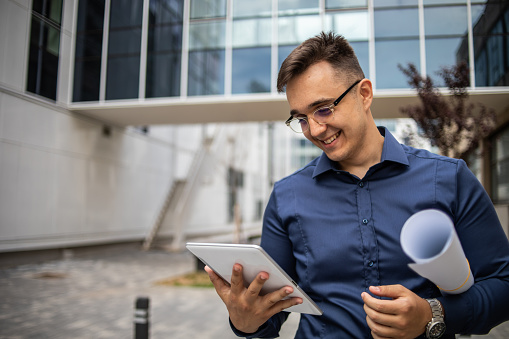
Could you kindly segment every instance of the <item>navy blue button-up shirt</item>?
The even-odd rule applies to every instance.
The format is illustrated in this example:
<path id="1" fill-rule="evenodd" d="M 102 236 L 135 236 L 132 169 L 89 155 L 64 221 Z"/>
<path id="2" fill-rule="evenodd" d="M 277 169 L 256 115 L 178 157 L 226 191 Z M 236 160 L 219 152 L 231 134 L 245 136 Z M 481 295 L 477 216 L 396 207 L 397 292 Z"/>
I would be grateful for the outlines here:
<path id="1" fill-rule="evenodd" d="M 385 139 L 380 163 L 371 167 L 362 179 L 341 170 L 324 154 L 300 170 L 276 183 L 265 213 L 261 245 L 324 311 L 322 316 L 302 315 L 296 338 L 371 338 L 360 294 L 370 286 L 401 284 L 424 298 L 438 297 L 444 306 L 447 334 L 442 338 L 454 338 L 453 333 L 486 333 L 492 327 L 509 318 L 509 244 L 490 200 L 480 183 L 463 161 L 444 157 L 399 144 L 385 128 L 379 128 Z M 453 220 L 476 282 L 474 286 L 461 295 L 443 296 L 434 284 L 418 275 L 407 266 L 410 261 L 400 246 L 400 232 L 404 223 L 413 214 L 429 207 L 445 211 Z M 275 338 L 288 313 L 282 312 L 273 317 L 254 334 L 249 336 L 233 330 L 239 335 L 251 338 Z"/>

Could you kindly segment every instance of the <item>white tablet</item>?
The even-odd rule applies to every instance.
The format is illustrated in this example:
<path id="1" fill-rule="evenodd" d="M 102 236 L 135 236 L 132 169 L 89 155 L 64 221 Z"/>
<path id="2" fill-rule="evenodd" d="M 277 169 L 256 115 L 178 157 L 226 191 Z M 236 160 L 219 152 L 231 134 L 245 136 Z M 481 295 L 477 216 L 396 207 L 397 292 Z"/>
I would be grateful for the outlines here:
<path id="1" fill-rule="evenodd" d="M 262 295 L 279 289 L 285 286 L 293 286 L 294 292 L 287 297 L 299 297 L 303 300 L 302 304 L 289 307 L 284 311 L 321 315 L 323 312 L 315 303 L 267 253 L 260 246 L 251 244 L 230 244 L 208 243 L 187 243 L 186 247 L 206 265 L 216 272 L 222 278 L 229 283 L 231 282 L 232 269 L 235 263 L 240 263 L 243 267 L 243 275 L 246 286 L 250 284 L 261 271 L 269 273 L 269 278 L 265 283 L 261 292 Z"/>

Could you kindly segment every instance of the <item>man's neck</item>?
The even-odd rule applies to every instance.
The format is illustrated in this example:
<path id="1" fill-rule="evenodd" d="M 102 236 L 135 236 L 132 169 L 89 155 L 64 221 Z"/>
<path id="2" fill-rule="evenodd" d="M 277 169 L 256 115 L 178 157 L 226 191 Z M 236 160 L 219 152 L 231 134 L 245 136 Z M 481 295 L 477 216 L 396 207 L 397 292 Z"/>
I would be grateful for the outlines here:
<path id="1" fill-rule="evenodd" d="M 384 137 L 380 133 L 375 125 L 375 131 L 371 130 L 367 135 L 365 142 L 366 147 L 363 149 L 362 154 L 359 154 L 359 156 L 351 161 L 339 163 L 339 168 L 350 173 L 351 174 L 356 176 L 361 179 L 365 176 L 368 170 L 374 165 L 380 162 L 383 148 L 384 141 Z"/>

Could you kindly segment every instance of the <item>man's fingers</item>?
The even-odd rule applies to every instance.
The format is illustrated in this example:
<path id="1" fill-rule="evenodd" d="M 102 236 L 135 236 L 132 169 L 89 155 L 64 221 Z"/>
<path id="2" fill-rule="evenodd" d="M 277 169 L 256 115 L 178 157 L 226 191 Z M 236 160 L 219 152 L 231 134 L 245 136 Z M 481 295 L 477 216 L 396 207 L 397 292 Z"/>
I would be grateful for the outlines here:
<path id="1" fill-rule="evenodd" d="M 242 293 L 245 287 L 244 285 L 244 281 L 242 272 L 243 268 L 241 264 L 235 264 L 233 267 L 232 271 L 231 284 L 231 292 L 234 294 L 238 295 Z"/>
<path id="2" fill-rule="evenodd" d="M 251 283 L 248 287 L 246 291 L 246 299 L 250 301 L 254 301 L 260 294 L 261 289 L 262 289 L 264 284 L 269 278 L 269 274 L 265 272 L 260 272 L 257 276 Z"/>
<path id="3" fill-rule="evenodd" d="M 370 286 L 369 290 L 370 290 L 371 293 L 380 297 L 386 297 L 390 298 L 395 299 L 402 296 L 406 293 L 407 289 L 401 285 L 385 285 L 383 286 Z"/>

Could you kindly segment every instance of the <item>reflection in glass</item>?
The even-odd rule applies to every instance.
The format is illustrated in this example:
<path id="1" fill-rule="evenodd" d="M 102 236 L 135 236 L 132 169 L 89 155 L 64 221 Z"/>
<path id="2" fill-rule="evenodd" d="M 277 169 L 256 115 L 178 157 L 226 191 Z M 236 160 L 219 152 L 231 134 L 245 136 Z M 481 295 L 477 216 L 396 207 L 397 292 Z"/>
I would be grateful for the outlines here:
<path id="1" fill-rule="evenodd" d="M 432 7 L 424 8 L 425 28 L 425 32 L 426 36 L 433 35 L 464 35 L 468 34 L 467 6 L 450 6 L 448 7 Z"/>
<path id="2" fill-rule="evenodd" d="M 419 54 L 419 43 L 418 39 L 407 40 L 381 41 L 375 42 L 376 62 L 376 89 L 403 88 L 408 88 L 407 80 L 403 73 L 397 68 L 400 63 L 403 67 L 407 67 L 408 63 L 413 63 L 419 70 L 420 61 Z"/>
<path id="3" fill-rule="evenodd" d="M 104 3 L 87 0 L 80 0 L 78 6 L 77 28 L 76 39 L 74 73 L 73 101 L 99 101 L 101 61 L 103 34 L 104 12 Z"/>
<path id="4" fill-rule="evenodd" d="M 317 13 L 319 6 L 319 0 L 278 0 L 278 7 L 279 15 L 292 15 L 308 13 Z"/>
<path id="5" fill-rule="evenodd" d="M 188 91 L 188 96 L 205 95 L 209 95 L 224 94 L 224 82 L 225 60 L 225 52 L 224 49 L 216 50 L 189 51 Z"/>
<path id="6" fill-rule="evenodd" d="M 213 18 L 216 17 L 226 17 L 226 0 L 191 0 L 190 5 L 190 13 L 191 19 Z"/>
<path id="7" fill-rule="evenodd" d="M 368 40 L 369 34 L 369 16 L 367 11 L 346 11 L 328 15 L 325 17 L 326 23 L 325 22 L 326 31 L 331 30 L 342 35 L 351 42 L 354 41 L 363 41 Z"/>
<path id="8" fill-rule="evenodd" d="M 266 18 L 262 19 L 235 20 L 233 22 L 232 42 L 234 48 L 239 47 L 267 46 L 271 44 L 272 30 L 272 23 L 271 18 Z"/>
<path id="9" fill-rule="evenodd" d="M 180 93 L 180 83 L 182 44 L 182 32 L 183 0 L 150 0 L 147 57 L 146 88 L 145 97 L 161 97 L 178 96 Z"/>
<path id="10" fill-rule="evenodd" d="M 387 10 L 378 10 L 374 11 L 374 17 L 375 37 L 376 39 L 381 38 L 407 37 L 419 37 L 419 21 L 417 8 L 411 8 L 409 9 Z"/>
<path id="11" fill-rule="evenodd" d="M 143 0 L 111 0 L 110 25 L 108 44 L 108 58 L 106 88 L 106 99 L 125 99 L 138 97 L 140 61 L 142 12 Z"/>
<path id="12" fill-rule="evenodd" d="M 192 96 L 197 95 L 207 95 L 224 94 L 225 51 L 225 23 L 222 19 L 221 21 L 203 22 L 191 23 L 189 31 L 189 48 L 188 89 L 188 95 Z"/>
<path id="13" fill-rule="evenodd" d="M 326 0 L 326 1 L 325 5 L 326 9 L 333 9 L 348 8 L 367 7 L 367 0 Z"/>
<path id="14" fill-rule="evenodd" d="M 373 2 L 375 8 L 386 7 L 390 7 L 409 6 L 417 6 L 418 4 L 418 0 L 377 0 Z"/>
<path id="15" fill-rule="evenodd" d="M 509 7 L 507 2 L 490 1 L 486 5 L 478 6 L 472 6 L 472 13 L 475 13 L 475 22 L 473 22 L 474 48 L 475 72 L 476 86 L 509 86 L 509 60 L 504 54 L 509 52 Z"/>
<path id="16" fill-rule="evenodd" d="M 31 22 L 29 60 L 27 73 L 27 91 L 40 95 L 56 101 L 57 89 L 59 55 L 60 35 L 60 27 L 56 28 L 43 18 L 40 19 L 33 14 Z"/>
<path id="17" fill-rule="evenodd" d="M 192 50 L 206 49 L 225 48 L 225 21 L 214 21 L 212 22 L 199 22 L 191 23 L 189 29 L 189 49 Z"/>
<path id="18" fill-rule="evenodd" d="M 255 1 L 251 0 L 236 0 L 232 2 L 233 14 L 234 18 L 247 17 L 272 16 L 272 0 L 259 0 Z"/>
<path id="19" fill-rule="evenodd" d="M 271 52 L 270 47 L 265 47 L 263 48 L 252 48 L 234 49 L 232 55 L 232 94 L 245 93 L 253 93 L 270 92 Z"/>
<path id="20" fill-rule="evenodd" d="M 465 58 L 459 59 L 460 55 L 457 54 L 458 48 L 462 42 L 463 38 L 426 38 L 425 42 L 426 44 L 426 74 L 431 77 L 436 85 L 441 86 L 446 86 L 443 80 L 437 73 L 444 67 L 450 67 L 464 61 L 468 62 L 468 54 L 464 55 Z"/>
<path id="21" fill-rule="evenodd" d="M 278 20 L 278 24 L 279 30 L 278 34 L 279 44 L 284 45 L 299 44 L 307 39 L 317 35 L 321 32 L 321 21 L 319 15 L 306 15 L 308 16 L 280 17 Z"/>
<path id="22" fill-rule="evenodd" d="M 435 5 L 452 4 L 466 4 L 467 2 L 467 0 L 423 0 L 423 4 L 426 5 Z"/>

